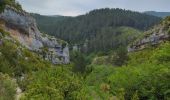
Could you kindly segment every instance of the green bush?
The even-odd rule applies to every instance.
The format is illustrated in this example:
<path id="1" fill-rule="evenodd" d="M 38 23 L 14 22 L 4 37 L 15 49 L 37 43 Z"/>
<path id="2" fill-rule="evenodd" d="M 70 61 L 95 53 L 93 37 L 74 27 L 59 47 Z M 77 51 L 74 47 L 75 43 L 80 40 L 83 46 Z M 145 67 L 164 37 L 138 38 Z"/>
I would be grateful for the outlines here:
<path id="1" fill-rule="evenodd" d="M 73 71 L 77 73 L 85 73 L 87 64 L 87 59 L 86 61 L 85 55 L 80 52 L 75 52 L 77 51 L 73 52 L 72 51 L 71 58 L 71 59 L 74 65 L 73 67 Z"/>
<path id="2" fill-rule="evenodd" d="M 15 81 L 7 75 L 5 74 L 0 73 L 0 100 L 14 100 L 15 98 L 17 85 Z"/>
<path id="3" fill-rule="evenodd" d="M 5 31 L 1 28 L 0 29 L 0 34 L 1 32 L 3 36 L 8 35 L 9 37 L 10 33 Z"/>
<path id="4" fill-rule="evenodd" d="M 113 95 L 117 95 L 117 91 L 122 88 L 125 90 L 125 98 L 128 99 L 132 98 L 136 91 L 138 91 L 138 95 L 140 99 L 164 99 L 169 96 L 165 93 L 167 90 L 168 92 L 170 79 L 168 78 L 170 71 L 167 67 L 163 66 L 155 66 L 151 64 L 143 64 L 145 65 L 140 65 L 140 67 L 126 67 L 118 69 L 117 69 L 115 74 L 111 75 L 108 79 L 109 82 L 111 87 L 111 93 L 112 91 Z"/>
<path id="5" fill-rule="evenodd" d="M 42 100 L 42 99 L 44 100 L 59 99 L 64 100 L 62 99 L 74 100 L 78 97 L 75 96 L 78 94 L 82 87 L 82 83 L 80 78 L 76 76 L 70 71 L 65 68 L 59 67 L 57 68 L 52 68 L 41 71 L 39 71 L 31 76 L 30 77 L 32 78 L 27 78 L 26 83 L 28 83 L 26 89 L 25 94 L 22 98 L 23 100 L 27 100 L 27 98 L 31 99 Z"/>

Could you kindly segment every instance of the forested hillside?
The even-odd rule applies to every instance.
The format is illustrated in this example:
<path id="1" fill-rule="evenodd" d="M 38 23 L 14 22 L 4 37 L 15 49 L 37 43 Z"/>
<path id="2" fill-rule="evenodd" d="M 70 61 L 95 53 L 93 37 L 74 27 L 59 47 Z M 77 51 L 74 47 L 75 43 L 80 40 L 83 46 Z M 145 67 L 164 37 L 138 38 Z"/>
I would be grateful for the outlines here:
<path id="1" fill-rule="evenodd" d="M 48 16 L 37 14 L 31 13 L 32 16 L 36 19 L 37 23 L 39 26 L 39 28 L 41 28 L 43 32 L 47 32 L 46 33 L 51 29 L 55 29 L 53 27 L 57 25 L 55 24 L 59 22 L 57 21 L 61 21 L 66 19 L 70 17 L 62 16 L 56 16 L 58 15 L 52 16 Z"/>
<path id="2" fill-rule="evenodd" d="M 106 8 L 104 9 L 100 9 L 94 10 L 84 15 L 79 16 L 70 18 L 66 18 L 63 20 L 58 21 L 58 17 L 56 18 L 57 22 L 54 21 L 54 24 L 49 24 L 52 22 L 47 23 L 50 18 L 43 23 L 43 21 L 39 22 L 42 17 L 34 17 L 37 19 L 38 25 L 41 31 L 45 32 L 65 40 L 69 42 L 71 46 L 76 44 L 80 47 L 79 48 L 84 50 L 87 52 L 102 51 L 106 51 L 118 47 L 118 45 L 123 44 L 127 45 L 129 41 L 127 40 L 132 40 L 134 39 L 130 39 L 134 37 L 133 35 L 127 36 L 125 39 L 125 43 L 121 38 L 122 35 L 126 36 L 126 32 L 119 31 L 121 30 L 125 30 L 129 27 L 132 27 L 130 31 L 133 32 L 129 34 L 133 34 L 136 32 L 136 34 L 140 33 L 135 31 L 139 30 L 141 31 L 145 30 L 154 25 L 160 21 L 160 18 L 152 16 L 126 10 L 120 9 L 112 9 Z M 121 28 L 118 27 L 124 26 L 125 29 Z M 42 27 L 46 25 L 46 28 Z"/>

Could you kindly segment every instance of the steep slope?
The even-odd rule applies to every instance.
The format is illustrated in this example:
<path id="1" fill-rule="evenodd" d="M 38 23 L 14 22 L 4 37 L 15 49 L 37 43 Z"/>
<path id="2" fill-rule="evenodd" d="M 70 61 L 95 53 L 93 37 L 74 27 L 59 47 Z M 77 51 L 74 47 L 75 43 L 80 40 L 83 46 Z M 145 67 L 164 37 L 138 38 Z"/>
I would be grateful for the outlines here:
<path id="1" fill-rule="evenodd" d="M 39 57 L 37 53 L 34 53 L 29 50 L 25 47 L 21 45 L 19 41 L 11 36 L 9 32 L 3 30 L 1 26 L 0 27 L 0 63 L 0 72 L 5 73 L 11 76 L 20 76 L 27 73 L 41 69 L 50 67 L 49 62 L 44 61 L 43 59 Z"/>
<path id="2" fill-rule="evenodd" d="M 157 23 L 160 21 L 160 18 L 148 15 L 121 9 L 112 9 L 107 8 L 103 9 L 100 9 L 94 10 L 84 15 L 79 16 L 71 18 L 71 17 L 57 22 L 52 26 L 48 26 L 48 29 L 41 27 L 42 26 L 46 24 L 46 23 L 40 23 L 37 17 L 37 22 L 41 24 L 37 25 L 40 27 L 40 30 L 50 34 L 54 36 L 58 37 L 67 41 L 72 45 L 77 45 L 80 49 L 84 50 L 84 47 L 84 46 L 89 47 L 85 49 L 85 51 L 89 52 L 102 51 L 107 51 L 114 48 L 118 48 L 117 47 L 119 43 L 116 43 L 115 37 L 118 35 L 122 35 L 123 33 L 122 32 L 118 32 L 116 31 L 118 27 L 123 26 L 136 28 L 134 29 L 144 30 Z M 109 43 L 111 45 L 105 45 Z M 123 44 L 125 43 L 120 43 Z"/>
<path id="3" fill-rule="evenodd" d="M 3 12 L 1 14 L 0 12 L 1 28 L 4 30 L 10 33 L 10 37 L 11 36 L 17 40 L 24 46 L 30 50 L 38 53 L 45 59 L 50 61 L 55 64 L 68 63 L 69 63 L 69 55 L 68 44 L 65 42 L 59 39 L 57 39 L 48 35 L 40 33 L 40 32 L 37 27 L 36 24 L 35 20 L 27 13 L 21 10 L 17 10 L 17 9 L 11 6 L 8 6 L 6 5 Z"/>
<path id="4" fill-rule="evenodd" d="M 170 12 L 162 12 L 150 11 L 145 11 L 147 12 L 143 12 L 146 14 L 155 16 L 159 17 L 164 18 L 168 16 L 170 16 Z"/>

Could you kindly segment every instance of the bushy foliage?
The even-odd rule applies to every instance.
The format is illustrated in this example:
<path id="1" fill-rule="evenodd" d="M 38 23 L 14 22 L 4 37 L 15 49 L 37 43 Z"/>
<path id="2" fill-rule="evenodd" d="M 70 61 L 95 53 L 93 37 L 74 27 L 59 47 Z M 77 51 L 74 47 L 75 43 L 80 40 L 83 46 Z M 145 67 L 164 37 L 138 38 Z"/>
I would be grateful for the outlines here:
<path id="1" fill-rule="evenodd" d="M 17 85 L 15 81 L 6 74 L 4 74 L 0 73 L 0 100 L 14 100 L 15 98 Z"/>
<path id="2" fill-rule="evenodd" d="M 155 66 L 151 64 L 146 64 L 144 65 L 140 65 L 140 67 L 134 67 L 136 68 L 130 67 L 126 67 L 115 70 L 116 72 L 108 78 L 109 82 L 111 86 L 111 93 L 114 93 L 112 94 L 117 95 L 117 91 L 118 91 L 123 88 L 124 90 L 125 95 L 123 96 L 127 99 L 128 99 L 132 98 L 136 91 L 137 93 L 139 98 L 142 99 L 164 99 L 168 97 L 169 96 L 165 93 L 168 92 L 169 87 L 169 83 L 170 79 L 168 78 L 170 70 L 164 66 Z M 161 80 L 163 81 L 160 81 Z"/>
<path id="3" fill-rule="evenodd" d="M 117 66 L 121 66 L 126 64 L 128 59 L 127 50 L 125 47 L 121 46 L 118 48 L 116 49 L 118 50 L 112 51 L 106 55 L 104 56 L 99 56 L 94 58 L 92 62 L 92 64 L 101 65 L 110 65 Z"/>
<path id="4" fill-rule="evenodd" d="M 23 100 L 31 99 L 42 100 L 52 100 L 50 99 L 62 100 L 66 99 L 69 100 L 73 100 L 77 99 L 77 95 L 78 93 L 82 88 L 82 83 L 81 78 L 80 78 L 70 71 L 65 68 L 59 67 L 57 68 L 53 68 L 47 69 L 43 71 L 40 71 L 34 74 L 28 78 L 27 78 L 26 82 L 28 83 L 26 89 L 25 95 L 23 96 Z"/>
<path id="5" fill-rule="evenodd" d="M 73 51 L 71 54 L 71 61 L 73 62 L 74 66 L 73 67 L 73 71 L 79 73 L 84 73 L 86 70 L 87 60 L 86 62 L 85 55 L 77 51 Z"/>

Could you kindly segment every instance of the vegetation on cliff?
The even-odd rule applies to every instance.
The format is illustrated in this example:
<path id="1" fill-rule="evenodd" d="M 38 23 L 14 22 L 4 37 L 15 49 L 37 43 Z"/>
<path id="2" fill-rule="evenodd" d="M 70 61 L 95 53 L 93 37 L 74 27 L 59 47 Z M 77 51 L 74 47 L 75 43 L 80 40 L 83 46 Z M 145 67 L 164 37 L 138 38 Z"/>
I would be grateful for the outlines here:
<path id="1" fill-rule="evenodd" d="M 16 8 L 18 10 L 22 10 L 22 9 L 21 5 L 17 2 L 15 1 L 17 0 L 0 0 L 0 11 L 1 13 L 4 9 L 6 5 Z"/>
<path id="2" fill-rule="evenodd" d="M 15 97 L 17 85 L 16 81 L 10 77 L 9 76 L 8 74 L 2 74 L 0 71 L 0 100 L 13 100 Z"/>

